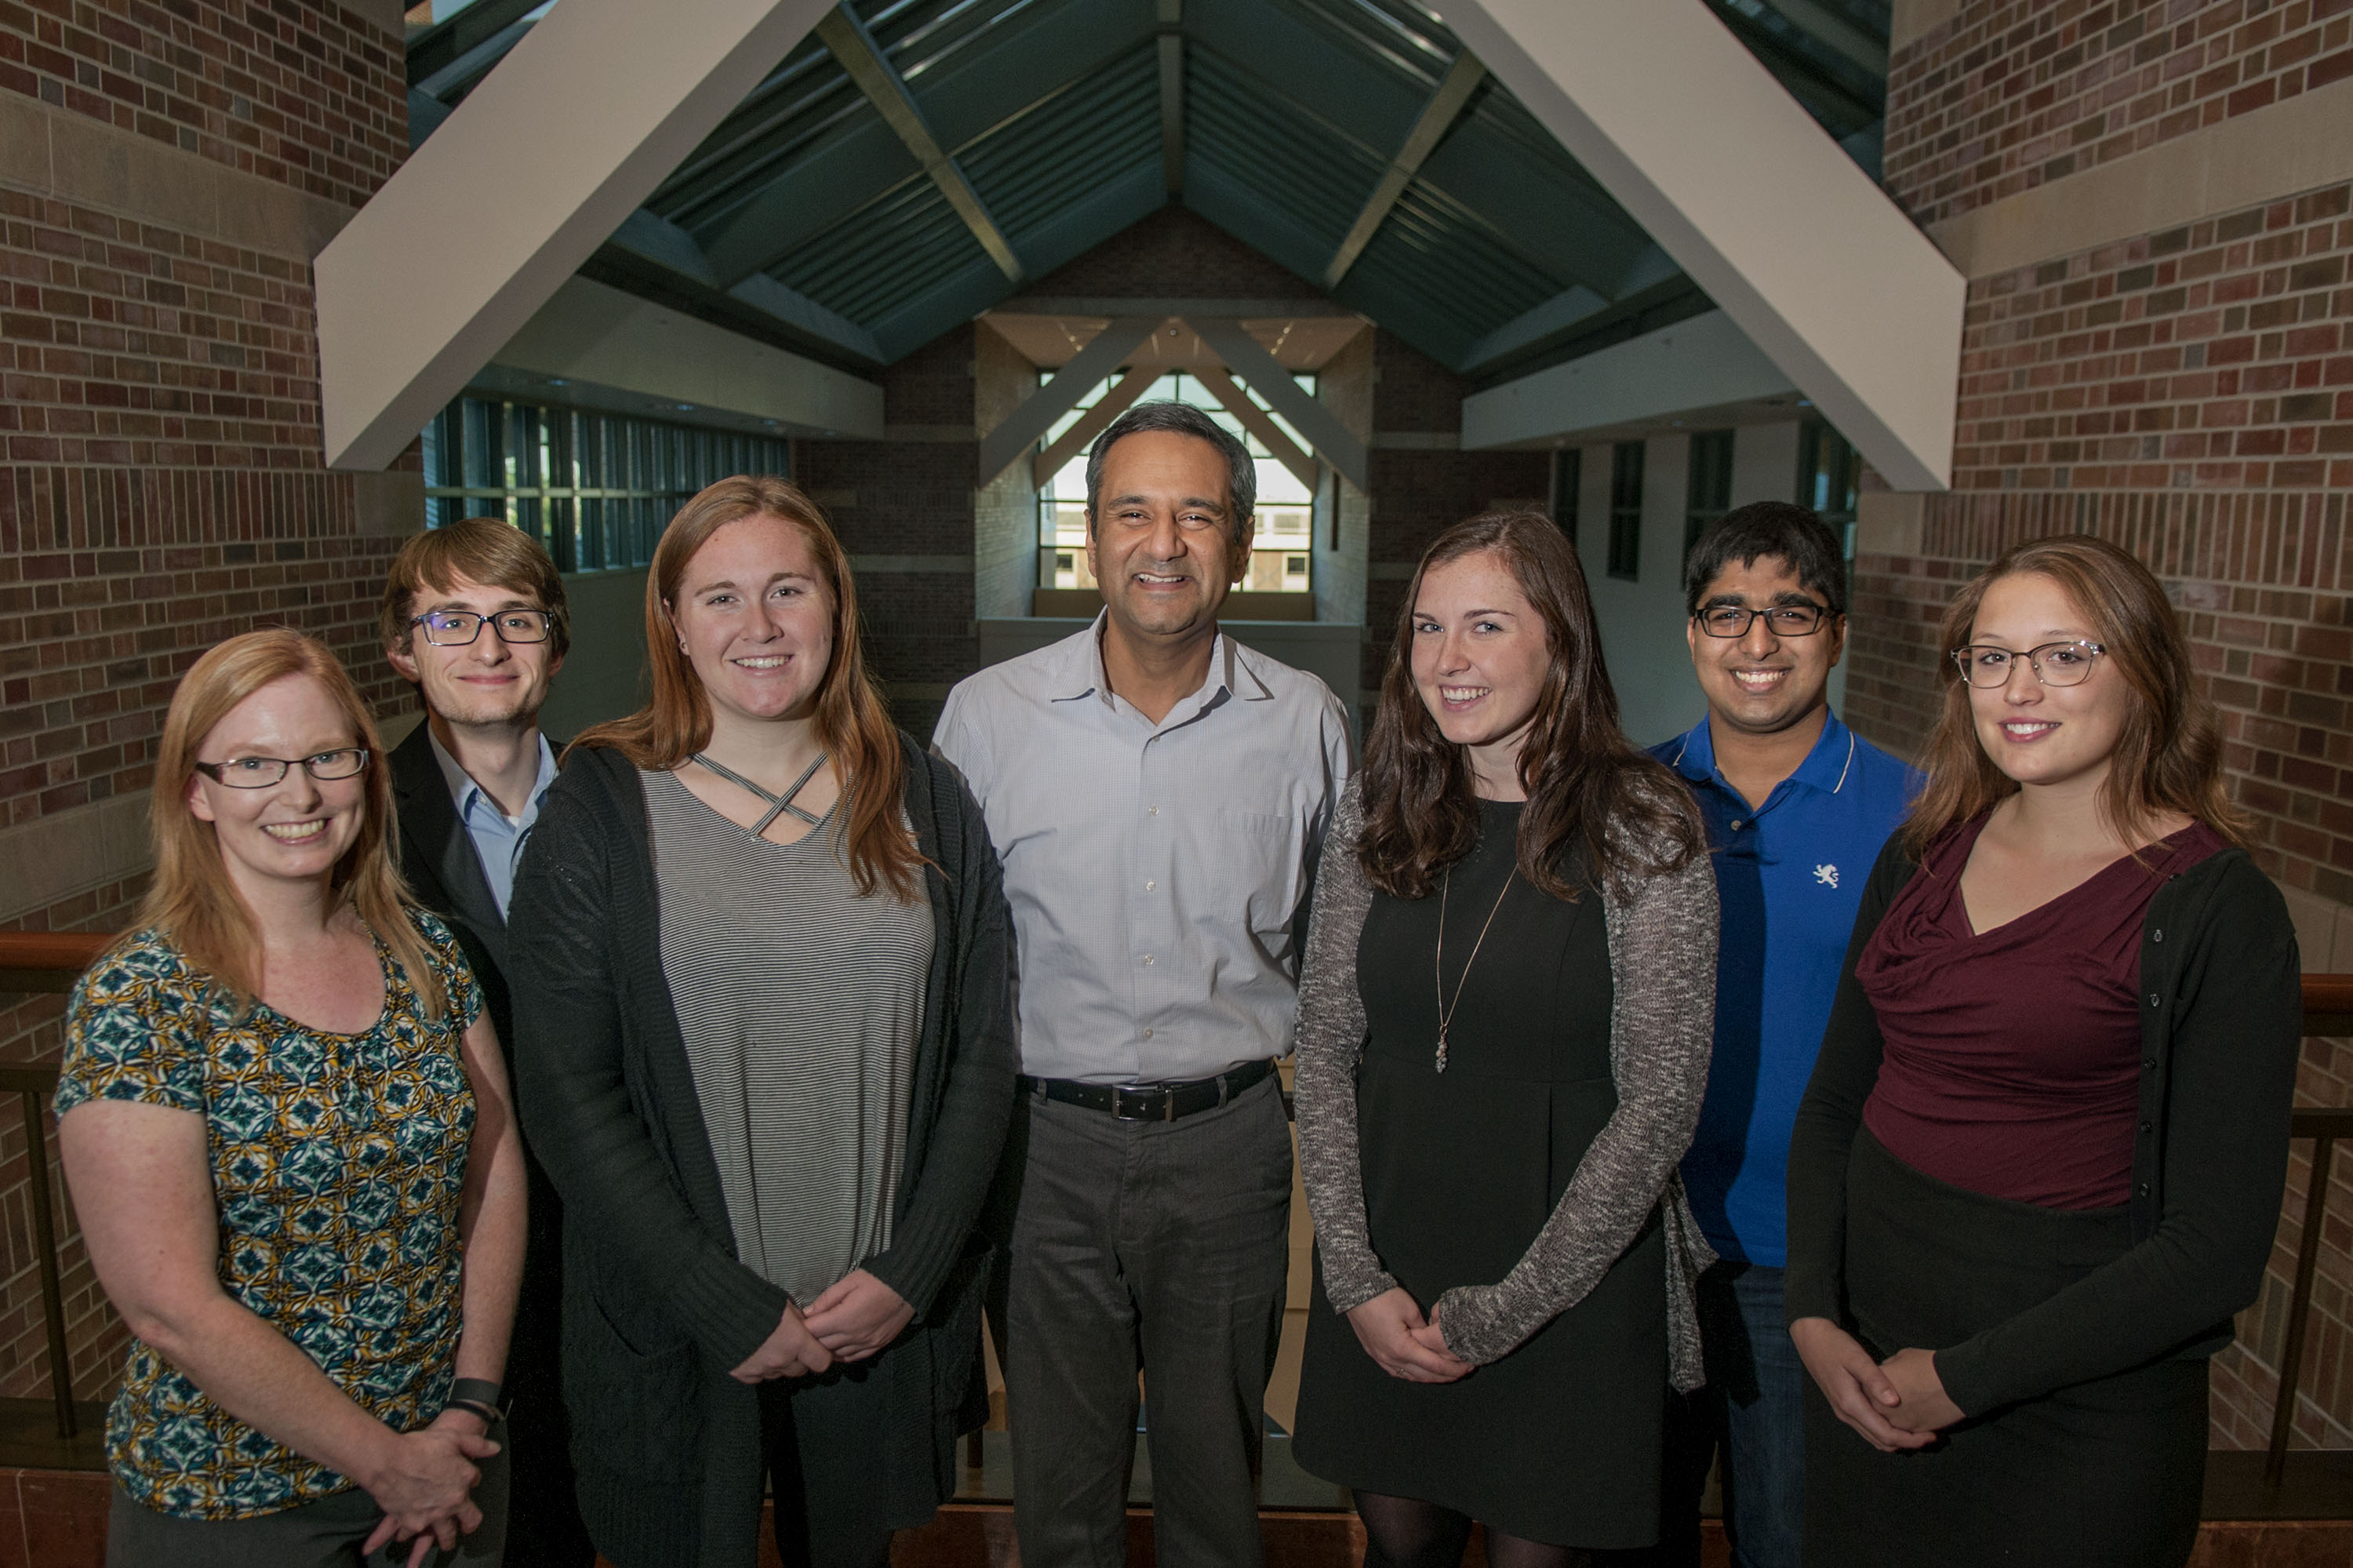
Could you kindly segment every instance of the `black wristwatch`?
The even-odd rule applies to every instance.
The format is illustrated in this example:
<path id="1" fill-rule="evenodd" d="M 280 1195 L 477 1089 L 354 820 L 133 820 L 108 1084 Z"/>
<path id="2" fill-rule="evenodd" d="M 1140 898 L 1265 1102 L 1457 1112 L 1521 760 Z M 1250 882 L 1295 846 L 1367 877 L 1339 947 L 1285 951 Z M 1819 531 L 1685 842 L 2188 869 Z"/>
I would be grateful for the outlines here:
<path id="1" fill-rule="evenodd" d="M 475 1378 L 457 1378 L 453 1383 L 444 1409 L 459 1409 L 476 1415 L 489 1425 L 495 1425 L 503 1418 L 501 1384 L 489 1380 Z"/>

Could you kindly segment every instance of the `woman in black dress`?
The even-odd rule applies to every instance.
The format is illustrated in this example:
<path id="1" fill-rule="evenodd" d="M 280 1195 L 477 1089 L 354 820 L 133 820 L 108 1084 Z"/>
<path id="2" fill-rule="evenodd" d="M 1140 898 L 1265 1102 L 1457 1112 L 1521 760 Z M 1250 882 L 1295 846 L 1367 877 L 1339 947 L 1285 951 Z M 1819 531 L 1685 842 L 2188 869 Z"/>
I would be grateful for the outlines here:
<path id="1" fill-rule="evenodd" d="M 1690 1281 L 1709 1260 L 1674 1174 L 1698 1118 L 1712 1040 L 1715 889 L 1688 798 L 1670 774 L 1623 739 L 1581 570 L 1559 528 L 1538 514 L 1499 512 L 1450 528 L 1426 554 L 1401 618 L 1363 774 L 1342 799 L 1324 852 L 1301 988 L 1296 1098 L 1302 1161 L 1319 1242 L 1294 1451 L 1309 1470 L 1354 1489 L 1374 1568 L 1455 1564 L 1476 1520 L 1497 1568 L 1566 1564 L 1574 1549 L 1637 1548 L 1655 1542 L 1665 1391 L 1700 1381 Z"/>
<path id="2" fill-rule="evenodd" d="M 1792 1336 L 1820 1390 L 1807 1422 L 1806 1562 L 1814 1568 L 2012 1563 L 2153 1568 L 2185 1563 L 2196 1540 L 2208 1422 L 2207 1356 L 2231 1340 L 2232 1313 L 2255 1299 L 2278 1217 L 2301 1015 L 2295 938 L 2280 894 L 2234 843 L 2239 818 L 2223 795 L 2219 730 L 2161 586 L 2134 557 L 2098 538 L 2072 535 L 2021 545 L 1961 592 L 1944 622 L 1944 648 L 1957 665 L 1928 752 L 1928 788 L 1873 873 L 1790 1151 L 1788 1303 Z"/>

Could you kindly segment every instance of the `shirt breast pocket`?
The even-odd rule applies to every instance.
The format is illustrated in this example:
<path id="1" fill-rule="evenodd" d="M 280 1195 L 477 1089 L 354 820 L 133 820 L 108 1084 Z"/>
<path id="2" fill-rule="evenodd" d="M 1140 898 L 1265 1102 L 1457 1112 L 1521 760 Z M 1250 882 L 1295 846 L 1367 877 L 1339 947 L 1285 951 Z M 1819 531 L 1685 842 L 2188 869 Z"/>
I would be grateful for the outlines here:
<path id="1" fill-rule="evenodd" d="M 1249 926 L 1258 947 L 1271 959 L 1289 952 L 1290 927 L 1304 889 L 1306 878 L 1300 824 L 1291 816 L 1224 809 L 1217 814 L 1218 843 L 1208 847 L 1213 863 L 1230 867 L 1246 908 Z"/>

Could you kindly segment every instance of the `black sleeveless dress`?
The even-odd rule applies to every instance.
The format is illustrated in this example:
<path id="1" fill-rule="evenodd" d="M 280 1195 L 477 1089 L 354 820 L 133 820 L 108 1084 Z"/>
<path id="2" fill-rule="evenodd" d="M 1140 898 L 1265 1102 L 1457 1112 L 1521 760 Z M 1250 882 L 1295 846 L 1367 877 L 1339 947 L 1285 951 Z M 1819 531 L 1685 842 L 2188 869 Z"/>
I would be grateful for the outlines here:
<path id="1" fill-rule="evenodd" d="M 1491 910 L 1497 911 L 1451 1020 L 1446 1071 L 1433 1067 L 1439 1006 L 1433 969 L 1441 902 L 1375 895 L 1357 947 L 1358 980 L 1370 1033 L 1357 1076 L 1358 1123 L 1370 1241 L 1385 1267 L 1427 1310 L 1448 1287 L 1497 1282 L 1517 1263 L 1564 1193 L 1581 1157 L 1617 1106 L 1609 1050 L 1613 989 L 1601 896 L 1590 890 L 1571 905 L 1510 877 L 1521 805 L 1482 801 L 1480 842 L 1453 871 L 1446 907 L 1443 980 L 1450 1001 Z M 1350 1489 L 1437 1502 L 1524 1540 L 1599 1550 L 1649 1546 L 1657 1541 L 1662 1424 L 1668 1377 L 1665 1238 L 1655 1216 L 1594 1289 L 1511 1354 L 1451 1384 L 1415 1384 L 1383 1373 L 1329 1302 L 1318 1260 L 1303 1369 L 1293 1454 L 1309 1472 Z"/>

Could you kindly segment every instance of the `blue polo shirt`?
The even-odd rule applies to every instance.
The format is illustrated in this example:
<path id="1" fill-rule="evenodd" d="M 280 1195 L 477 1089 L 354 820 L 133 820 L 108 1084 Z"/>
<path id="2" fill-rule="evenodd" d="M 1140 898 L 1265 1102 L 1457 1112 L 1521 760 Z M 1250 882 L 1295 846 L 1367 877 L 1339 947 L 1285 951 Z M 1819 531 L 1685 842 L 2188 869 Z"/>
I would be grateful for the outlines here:
<path id="1" fill-rule="evenodd" d="M 1705 820 L 1716 871 L 1721 909 L 1714 1052 L 1702 1122 L 1682 1168 L 1694 1213 L 1711 1245 L 1724 1256 L 1775 1267 L 1786 1266 L 1786 1175 L 1793 1122 L 1820 1045 L 1865 882 L 1887 837 L 1901 821 L 1922 779 L 1911 768 L 1859 737 L 1831 714 L 1808 758 L 1756 810 L 1717 771 L 1709 721 L 1651 750 L 1689 782 Z"/>

